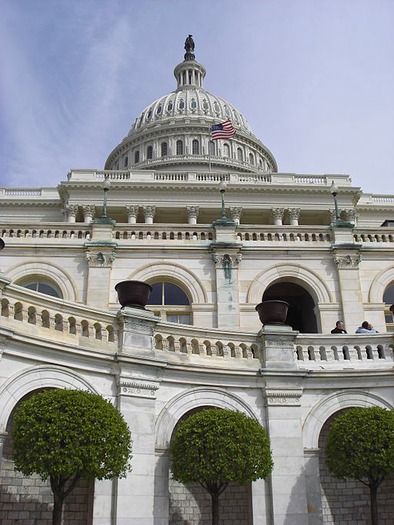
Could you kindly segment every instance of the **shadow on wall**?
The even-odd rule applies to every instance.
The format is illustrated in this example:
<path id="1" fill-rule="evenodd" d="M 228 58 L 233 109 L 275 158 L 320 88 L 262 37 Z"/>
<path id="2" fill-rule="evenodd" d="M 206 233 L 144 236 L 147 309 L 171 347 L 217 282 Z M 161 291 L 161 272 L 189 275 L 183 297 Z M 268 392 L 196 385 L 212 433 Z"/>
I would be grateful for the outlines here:
<path id="1" fill-rule="evenodd" d="M 170 500 L 169 511 L 169 525 L 211 525 L 211 498 L 207 491 L 198 484 L 189 484 L 186 486 L 170 478 L 169 483 Z M 224 525 L 253 525 L 252 514 L 251 483 L 245 485 L 235 484 L 230 484 L 220 497 L 220 523 Z"/>

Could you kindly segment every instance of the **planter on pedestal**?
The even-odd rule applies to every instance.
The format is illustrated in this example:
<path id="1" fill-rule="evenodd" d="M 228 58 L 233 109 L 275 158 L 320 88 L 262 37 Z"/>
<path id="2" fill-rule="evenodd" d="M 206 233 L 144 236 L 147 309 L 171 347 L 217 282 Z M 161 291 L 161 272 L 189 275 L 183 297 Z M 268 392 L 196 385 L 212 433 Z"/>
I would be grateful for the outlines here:
<path id="1" fill-rule="evenodd" d="M 149 299 L 152 288 L 149 284 L 142 281 L 130 280 L 126 280 L 116 284 L 115 289 L 118 295 L 118 300 L 122 307 L 130 307 L 144 309 Z"/>
<path id="2" fill-rule="evenodd" d="M 286 301 L 278 300 L 265 300 L 257 305 L 255 308 L 258 313 L 260 320 L 263 325 L 284 325 L 286 321 L 289 305 Z"/>

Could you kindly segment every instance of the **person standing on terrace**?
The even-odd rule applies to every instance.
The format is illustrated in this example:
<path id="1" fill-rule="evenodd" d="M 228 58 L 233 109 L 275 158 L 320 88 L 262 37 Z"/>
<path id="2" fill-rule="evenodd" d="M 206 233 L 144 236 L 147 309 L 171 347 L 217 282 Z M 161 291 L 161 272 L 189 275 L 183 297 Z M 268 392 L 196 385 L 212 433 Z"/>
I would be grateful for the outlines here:
<path id="1" fill-rule="evenodd" d="M 345 329 L 344 324 L 342 321 L 338 320 L 334 329 L 332 330 L 331 331 L 332 334 L 347 334 L 347 332 Z"/>

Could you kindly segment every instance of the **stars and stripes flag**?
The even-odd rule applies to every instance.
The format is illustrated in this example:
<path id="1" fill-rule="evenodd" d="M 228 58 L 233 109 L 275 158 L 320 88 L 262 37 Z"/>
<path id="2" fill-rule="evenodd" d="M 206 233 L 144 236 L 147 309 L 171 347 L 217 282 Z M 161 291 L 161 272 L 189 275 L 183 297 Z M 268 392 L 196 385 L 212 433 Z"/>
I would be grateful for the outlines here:
<path id="1" fill-rule="evenodd" d="M 235 135 L 236 131 L 231 122 L 228 118 L 227 120 L 221 123 L 212 125 L 211 128 L 211 139 L 214 140 L 223 139 L 231 137 Z"/>

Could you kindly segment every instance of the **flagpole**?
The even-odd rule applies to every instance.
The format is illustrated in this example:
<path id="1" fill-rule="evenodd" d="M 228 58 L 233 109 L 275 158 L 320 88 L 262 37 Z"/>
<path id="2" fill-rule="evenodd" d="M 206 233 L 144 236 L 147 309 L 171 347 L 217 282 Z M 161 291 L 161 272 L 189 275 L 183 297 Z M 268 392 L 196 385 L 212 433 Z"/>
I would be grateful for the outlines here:
<path id="1" fill-rule="evenodd" d="M 211 142 L 213 145 L 213 141 L 210 139 L 208 143 L 209 159 L 209 172 L 211 172 Z"/>

